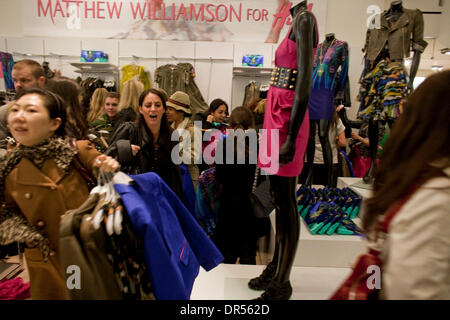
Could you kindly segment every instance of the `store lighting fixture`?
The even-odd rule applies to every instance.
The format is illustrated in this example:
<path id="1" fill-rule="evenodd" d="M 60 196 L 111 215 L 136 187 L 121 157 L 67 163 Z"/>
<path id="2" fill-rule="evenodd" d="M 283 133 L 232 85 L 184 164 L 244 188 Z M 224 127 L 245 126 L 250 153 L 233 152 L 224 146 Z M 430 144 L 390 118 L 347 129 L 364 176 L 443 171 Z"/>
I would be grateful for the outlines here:
<path id="1" fill-rule="evenodd" d="M 444 54 L 450 55 L 450 48 L 443 48 L 445 49 L 441 49 L 441 53 Z"/>
<path id="2" fill-rule="evenodd" d="M 433 65 L 432 68 L 432 70 L 439 71 L 443 70 L 443 66 L 437 65 Z"/>

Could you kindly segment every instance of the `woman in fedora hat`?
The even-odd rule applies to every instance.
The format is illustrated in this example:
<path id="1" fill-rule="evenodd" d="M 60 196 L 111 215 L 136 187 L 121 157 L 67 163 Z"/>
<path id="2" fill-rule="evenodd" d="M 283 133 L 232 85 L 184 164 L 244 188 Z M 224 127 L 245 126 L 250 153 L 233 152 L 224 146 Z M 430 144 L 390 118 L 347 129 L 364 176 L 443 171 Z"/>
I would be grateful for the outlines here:
<path id="1" fill-rule="evenodd" d="M 194 188 L 196 188 L 196 186 L 199 174 L 199 169 L 195 162 L 197 155 L 195 145 L 195 135 L 201 140 L 201 132 L 199 131 L 195 134 L 198 129 L 191 123 L 190 118 L 192 114 L 190 108 L 190 100 L 189 95 L 181 91 L 176 91 L 167 101 L 167 108 L 166 113 L 168 121 L 171 123 L 171 128 L 179 132 L 179 140 L 182 144 L 186 139 L 190 139 L 190 154 L 183 157 L 183 152 L 184 148 L 181 148 L 179 156 L 180 155 L 189 172 L 193 182 Z M 197 142 L 201 144 L 201 141 Z"/>

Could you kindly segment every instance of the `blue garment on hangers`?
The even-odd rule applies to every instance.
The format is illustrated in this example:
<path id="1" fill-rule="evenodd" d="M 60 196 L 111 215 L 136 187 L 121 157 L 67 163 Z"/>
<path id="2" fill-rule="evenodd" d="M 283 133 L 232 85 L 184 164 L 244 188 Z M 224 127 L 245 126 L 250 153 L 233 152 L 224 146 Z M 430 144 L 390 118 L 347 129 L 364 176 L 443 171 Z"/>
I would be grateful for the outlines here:
<path id="1" fill-rule="evenodd" d="M 191 176 L 187 168 L 184 164 L 180 164 L 179 167 L 181 172 L 182 184 L 183 188 L 184 202 L 187 208 L 191 213 L 193 215 L 195 214 L 196 196 Z"/>
<path id="2" fill-rule="evenodd" d="M 208 271 L 217 266 L 224 259 L 222 255 L 181 201 L 164 181 L 156 173 L 149 172 L 138 175 L 129 175 L 134 181 L 133 185 L 117 184 L 113 185 L 121 197 L 137 235 L 142 239 L 144 248 L 144 256 L 149 272 L 155 295 L 158 300 L 189 300 L 195 278 L 199 272 L 199 265 Z"/>

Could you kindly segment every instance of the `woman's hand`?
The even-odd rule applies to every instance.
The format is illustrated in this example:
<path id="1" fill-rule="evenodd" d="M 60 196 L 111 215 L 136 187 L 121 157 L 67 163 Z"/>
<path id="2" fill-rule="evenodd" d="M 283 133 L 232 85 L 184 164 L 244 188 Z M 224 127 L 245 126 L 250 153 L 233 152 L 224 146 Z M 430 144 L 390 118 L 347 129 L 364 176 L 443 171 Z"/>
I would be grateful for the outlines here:
<path id="1" fill-rule="evenodd" d="M 352 132 L 351 135 L 352 138 L 356 140 L 360 140 L 361 138 L 359 134 L 355 132 Z"/>
<path id="2" fill-rule="evenodd" d="M 135 157 L 140 150 L 140 147 L 136 145 L 131 144 L 131 149 L 133 157 L 134 155 Z"/>
<path id="3" fill-rule="evenodd" d="M 212 123 L 213 123 L 215 119 L 214 120 L 214 116 L 210 114 L 210 115 L 207 116 L 206 121 Z"/>
<path id="4" fill-rule="evenodd" d="M 118 161 L 113 158 L 109 156 L 103 154 L 98 156 L 94 162 L 94 166 L 98 167 L 105 172 L 113 172 L 117 171 L 120 167 L 120 165 Z"/>

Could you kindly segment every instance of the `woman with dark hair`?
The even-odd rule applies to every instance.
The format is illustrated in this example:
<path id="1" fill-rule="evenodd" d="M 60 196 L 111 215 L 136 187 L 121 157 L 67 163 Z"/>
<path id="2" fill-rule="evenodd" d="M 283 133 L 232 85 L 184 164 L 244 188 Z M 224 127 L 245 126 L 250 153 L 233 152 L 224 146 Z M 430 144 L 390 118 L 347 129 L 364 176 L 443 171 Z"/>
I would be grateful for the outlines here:
<path id="1" fill-rule="evenodd" d="M 221 99 L 214 99 L 210 104 L 209 108 L 204 114 L 203 128 L 206 129 L 214 128 L 218 128 L 218 129 L 224 125 L 225 120 L 229 113 L 229 111 L 227 103 Z"/>
<path id="2" fill-rule="evenodd" d="M 105 153 L 115 158 L 122 164 L 122 171 L 129 174 L 137 174 L 151 171 L 157 173 L 172 189 L 183 200 L 183 194 L 180 168 L 171 160 L 171 152 L 178 142 L 170 140 L 173 130 L 169 126 L 166 113 L 167 107 L 166 103 L 167 97 L 165 93 L 158 89 L 152 88 L 144 91 L 139 98 L 139 116 L 135 122 L 126 122 L 119 126 L 113 135 L 110 140 L 110 146 Z"/>
<path id="3" fill-rule="evenodd" d="M 8 125 L 16 145 L 0 164 L 0 246 L 20 241 L 26 245 L 25 254 L 30 282 L 31 299 L 67 299 L 66 276 L 60 268 L 59 235 L 60 217 L 68 210 L 78 208 L 88 198 L 89 190 L 85 176 L 74 162 L 75 157 L 88 170 L 94 173 L 94 166 L 99 167 L 106 172 L 116 171 L 119 167 L 118 162 L 112 158 L 100 154 L 89 141 L 81 140 L 65 139 L 66 107 L 61 97 L 47 90 L 34 88 L 23 90 L 8 111 L 7 118 Z"/>
<path id="4" fill-rule="evenodd" d="M 381 250 L 382 270 L 382 280 L 380 297 L 386 299 L 450 299 L 450 237 L 448 236 L 450 228 L 450 150 L 450 71 L 444 71 L 428 77 L 408 99 L 404 105 L 402 114 L 395 124 L 382 154 L 379 168 L 375 175 L 373 196 L 367 202 L 367 206 L 362 221 L 369 240 L 369 247 Z M 395 215 L 389 226 L 387 238 L 381 248 L 377 248 L 374 238 L 378 224 L 397 204 L 402 206 Z"/>
<path id="5" fill-rule="evenodd" d="M 47 80 L 45 88 L 48 90 L 60 96 L 64 101 L 67 108 L 67 121 L 66 130 L 68 136 L 78 139 L 85 139 L 88 133 L 88 129 L 86 119 L 80 104 L 80 87 L 75 81 L 67 78 L 60 77 Z"/>
<path id="6" fill-rule="evenodd" d="M 256 219 L 249 198 L 254 180 L 257 157 L 257 134 L 255 130 L 254 118 L 252 113 L 247 107 L 235 107 L 232 112 L 230 118 L 230 124 L 235 134 L 240 128 L 248 137 L 239 137 L 239 133 L 235 135 L 228 135 L 224 140 L 220 141 L 218 147 L 223 149 L 223 158 L 221 163 L 216 163 L 216 179 L 221 188 L 217 226 L 212 238 L 224 257 L 224 263 L 236 263 L 238 258 L 240 264 L 256 264 L 257 239 L 264 233 L 263 228 L 271 225 L 267 219 Z M 234 154 L 227 157 L 227 146 L 228 142 L 233 142 Z M 243 164 L 238 163 L 239 158 L 245 159 Z"/>

